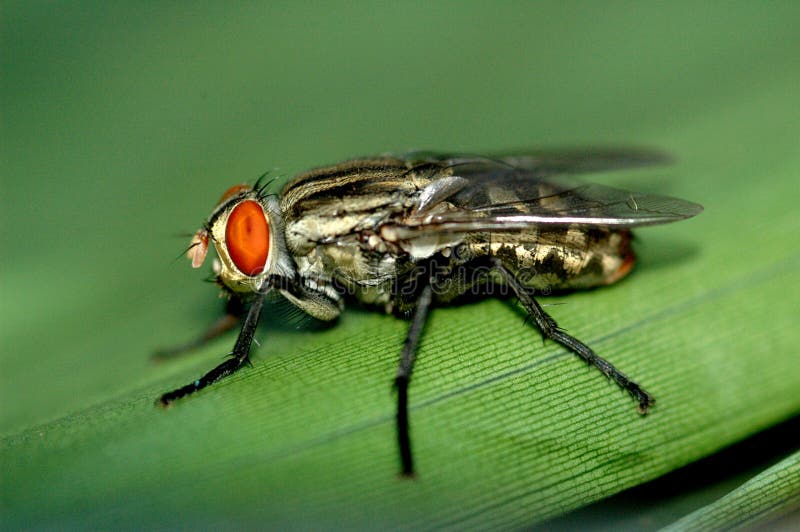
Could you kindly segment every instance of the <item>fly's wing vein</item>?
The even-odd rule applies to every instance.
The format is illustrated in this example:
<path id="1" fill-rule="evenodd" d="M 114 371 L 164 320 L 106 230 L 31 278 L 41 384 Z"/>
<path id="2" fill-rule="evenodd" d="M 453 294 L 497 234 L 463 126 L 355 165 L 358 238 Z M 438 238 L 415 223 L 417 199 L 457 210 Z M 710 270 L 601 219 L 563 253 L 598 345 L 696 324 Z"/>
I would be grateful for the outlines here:
<path id="1" fill-rule="evenodd" d="M 537 224 L 630 227 L 667 223 L 691 217 L 703 211 L 700 205 L 673 197 L 634 192 L 572 179 L 565 174 L 626 168 L 657 162 L 656 156 L 647 157 L 647 152 L 598 151 L 581 153 L 550 154 L 543 158 L 533 155 L 519 155 L 502 158 L 464 157 L 454 156 L 437 159 L 430 153 L 420 164 L 438 163 L 443 175 L 456 175 L 467 182 L 450 196 L 440 198 L 440 208 L 428 205 L 423 213 L 406 217 L 403 230 L 411 233 L 463 232 L 468 231 L 507 231 L 522 230 Z"/>

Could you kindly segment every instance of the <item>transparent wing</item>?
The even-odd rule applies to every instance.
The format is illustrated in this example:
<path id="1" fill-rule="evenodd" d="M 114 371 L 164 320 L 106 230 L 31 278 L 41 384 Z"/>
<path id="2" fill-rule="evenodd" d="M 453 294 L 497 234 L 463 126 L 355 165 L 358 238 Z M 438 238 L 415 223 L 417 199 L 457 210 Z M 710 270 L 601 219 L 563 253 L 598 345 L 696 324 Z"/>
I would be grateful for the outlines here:
<path id="1" fill-rule="evenodd" d="M 488 167 L 493 164 L 523 171 L 537 177 L 569 174 L 569 175 L 625 169 L 670 163 L 673 159 L 665 153 L 651 149 L 635 148 L 616 148 L 538 150 L 527 152 L 517 152 L 499 153 L 488 157 L 462 154 L 449 154 L 421 151 L 406 154 L 401 158 L 418 162 L 433 162 L 446 165 L 471 165 L 478 166 L 482 164 Z"/>
<path id="2" fill-rule="evenodd" d="M 426 155 L 415 159 L 418 163 L 438 166 L 439 174 L 423 193 L 422 205 L 406 220 L 406 227 L 413 232 L 452 232 L 521 230 L 536 224 L 630 227 L 667 223 L 692 217 L 703 211 L 700 205 L 673 197 L 633 192 L 570 178 L 568 174 L 604 171 L 665 162 L 664 156 L 650 152 L 623 150 L 597 150 L 580 152 L 552 152 L 544 154 L 516 155 L 496 158 Z"/>

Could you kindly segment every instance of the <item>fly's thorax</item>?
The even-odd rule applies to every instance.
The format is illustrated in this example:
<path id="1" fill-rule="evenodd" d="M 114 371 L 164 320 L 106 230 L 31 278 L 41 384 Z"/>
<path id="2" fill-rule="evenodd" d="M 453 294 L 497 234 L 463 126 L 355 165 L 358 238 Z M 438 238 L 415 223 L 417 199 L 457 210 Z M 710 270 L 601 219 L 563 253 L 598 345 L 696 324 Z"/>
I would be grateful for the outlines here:
<path id="1" fill-rule="evenodd" d="M 434 180 L 434 174 L 419 169 L 407 161 L 391 157 L 349 161 L 330 167 L 317 169 L 297 176 L 282 190 L 280 206 L 286 225 L 286 237 L 289 250 L 295 256 L 305 255 L 318 245 L 336 241 L 354 235 L 375 234 L 387 223 L 401 219 L 417 207 L 426 187 Z M 435 176 L 447 175 L 450 170 L 439 170 Z"/>
<path id="2" fill-rule="evenodd" d="M 287 253 L 283 232 L 283 224 L 277 201 L 273 196 L 263 196 L 260 191 L 240 184 L 225 193 L 202 229 L 195 235 L 190 253 L 195 269 L 202 264 L 209 238 L 213 243 L 218 257 L 214 264 L 214 271 L 219 282 L 234 293 L 247 293 L 257 291 L 267 277 L 274 274 L 289 276 L 294 273 L 294 266 Z"/>
<path id="3" fill-rule="evenodd" d="M 363 301 L 380 299 L 383 292 L 391 285 L 398 272 L 397 256 L 391 252 L 373 249 L 356 236 L 341 239 L 334 243 L 318 245 L 306 255 L 294 257 L 300 277 L 332 282 L 344 288 L 346 292 Z M 361 294 L 375 294 L 362 299 Z"/>

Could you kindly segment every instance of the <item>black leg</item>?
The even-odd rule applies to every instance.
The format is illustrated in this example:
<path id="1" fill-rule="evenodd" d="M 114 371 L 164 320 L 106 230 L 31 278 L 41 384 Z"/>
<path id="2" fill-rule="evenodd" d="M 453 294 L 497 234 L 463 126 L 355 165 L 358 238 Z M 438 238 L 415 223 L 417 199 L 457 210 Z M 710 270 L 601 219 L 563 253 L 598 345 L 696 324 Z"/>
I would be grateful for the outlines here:
<path id="1" fill-rule="evenodd" d="M 217 320 L 205 331 L 195 339 L 183 344 L 157 350 L 152 356 L 153 360 L 158 362 L 172 359 L 201 347 L 210 341 L 218 337 L 237 326 L 241 320 L 242 310 L 241 304 L 238 304 L 234 307 L 229 306 L 226 310 L 226 314 L 222 316 Z"/>
<path id="2" fill-rule="evenodd" d="M 164 394 L 160 397 L 159 402 L 162 406 L 168 406 L 174 401 L 206 387 L 220 379 L 233 373 L 249 362 L 249 354 L 252 341 L 260 316 L 264 299 L 264 293 L 257 293 L 250 307 L 246 318 L 230 357 L 224 362 L 197 380 L 180 388 Z"/>
<path id="3" fill-rule="evenodd" d="M 418 343 L 422 334 L 432 299 L 432 289 L 429 283 L 422 291 L 417 300 L 416 306 L 408 332 L 402 349 L 399 366 L 394 382 L 394 386 L 397 391 L 398 400 L 396 421 L 397 435 L 401 460 L 402 475 L 411 477 L 414 473 L 413 460 L 409 432 L 408 405 L 408 387 L 411 377 Z"/>
<path id="4" fill-rule="evenodd" d="M 590 348 L 580 341 L 560 329 L 554 319 L 547 314 L 534 298 L 530 290 L 525 287 L 501 262 L 497 260 L 495 267 L 515 293 L 537 325 L 544 337 L 551 339 L 565 347 L 591 365 L 595 367 L 629 393 L 639 402 L 638 409 L 641 414 L 646 414 L 649 407 L 655 403 L 655 399 L 647 392 L 607 361 L 599 356 Z"/>

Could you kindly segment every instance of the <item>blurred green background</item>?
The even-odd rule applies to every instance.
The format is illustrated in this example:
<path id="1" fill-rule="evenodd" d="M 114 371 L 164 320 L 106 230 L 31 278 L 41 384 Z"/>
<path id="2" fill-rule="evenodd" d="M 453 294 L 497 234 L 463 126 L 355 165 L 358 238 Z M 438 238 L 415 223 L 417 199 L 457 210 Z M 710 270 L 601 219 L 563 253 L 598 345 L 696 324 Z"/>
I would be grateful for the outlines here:
<path id="1" fill-rule="evenodd" d="M 5 527 L 173 527 L 258 526 L 394 528 L 527 527 L 660 477 L 786 420 L 796 428 L 799 413 L 800 219 L 797 206 L 800 165 L 800 3 L 586 2 L 223 3 L 3 2 L 0 15 L 1 183 L 0 516 Z M 683 197 L 704 204 L 707 211 L 694 220 L 638 233 L 639 268 L 615 287 L 546 300 L 559 323 L 646 386 L 659 400 L 651 416 L 639 418 L 631 401 L 603 378 L 523 325 L 519 310 L 497 300 L 435 311 L 424 338 L 412 391 L 412 432 L 420 477 L 412 483 L 398 480 L 390 384 L 406 325 L 394 318 L 352 308 L 333 329 L 309 330 L 275 310 L 263 320 L 253 366 L 166 412 L 152 406 L 157 394 L 193 379 L 216 364 L 235 340 L 228 335 L 189 357 L 159 366 L 148 359 L 154 349 L 191 338 L 222 308 L 214 289 L 178 255 L 224 189 L 268 171 L 279 177 L 353 156 L 418 149 L 488 152 L 513 148 L 618 144 L 655 146 L 673 153 L 679 162 L 670 167 L 596 178 L 608 183 Z M 732 472 L 699 491 L 706 469 L 689 470 L 671 490 L 633 491 L 549 524 L 659 528 L 697 510 L 721 525 L 776 516 L 797 507 L 798 475 L 765 474 L 738 488 L 765 467 L 797 472 L 797 447 L 766 444 L 746 449 L 766 462 Z M 723 494 L 757 488 L 765 502 L 754 510 L 708 513 L 733 499 Z"/>

